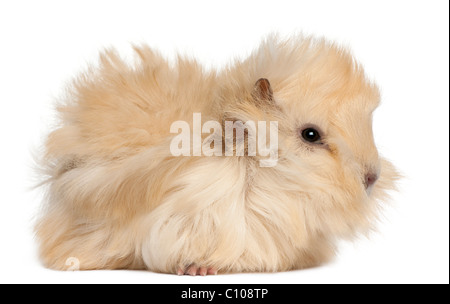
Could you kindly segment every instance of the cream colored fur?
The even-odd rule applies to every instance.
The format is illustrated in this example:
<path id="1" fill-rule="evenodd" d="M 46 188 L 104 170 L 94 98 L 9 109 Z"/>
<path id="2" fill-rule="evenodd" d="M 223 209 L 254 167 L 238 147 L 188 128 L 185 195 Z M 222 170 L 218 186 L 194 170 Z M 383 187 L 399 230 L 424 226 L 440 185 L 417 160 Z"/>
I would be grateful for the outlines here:
<path id="1" fill-rule="evenodd" d="M 398 176 L 392 165 L 378 155 L 372 136 L 372 113 L 379 103 L 378 88 L 366 78 L 361 67 L 346 50 L 323 40 L 299 37 L 284 40 L 270 36 L 248 59 L 238 62 L 219 72 L 206 72 L 196 61 L 180 58 L 173 67 L 159 54 L 147 47 L 135 47 L 136 63 L 128 66 L 114 51 L 106 51 L 100 57 L 99 66 L 78 77 L 73 83 L 69 97 L 58 106 L 61 121 L 60 126 L 49 135 L 42 162 L 47 174 L 47 197 L 36 230 L 42 260 L 47 267 L 67 270 L 66 260 L 71 256 L 79 259 L 81 269 L 147 269 L 158 272 L 174 273 L 191 265 L 216 268 L 219 272 L 280 271 L 316 266 L 327 261 L 334 255 L 336 239 L 353 237 L 371 229 L 381 205 Z M 258 157 L 175 157 L 170 154 L 169 145 L 174 134 L 169 133 L 171 123 L 177 120 L 192 121 L 192 112 L 201 112 L 203 121 L 229 119 L 279 121 L 279 159 L 276 167 L 259 168 Z M 300 139 L 297 129 L 306 124 L 318 125 L 323 132 L 327 148 L 311 146 Z M 251 96 L 255 83 L 259 78 L 268 78 L 273 89 L 274 103 L 257 100 Z M 379 169 L 380 177 L 369 195 L 361 181 L 368 167 Z"/>

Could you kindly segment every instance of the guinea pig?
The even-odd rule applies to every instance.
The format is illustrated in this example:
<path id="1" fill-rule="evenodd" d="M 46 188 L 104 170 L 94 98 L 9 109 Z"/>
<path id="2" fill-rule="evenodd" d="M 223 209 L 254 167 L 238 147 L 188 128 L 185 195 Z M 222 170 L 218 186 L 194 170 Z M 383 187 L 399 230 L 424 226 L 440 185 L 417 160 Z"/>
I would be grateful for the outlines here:
<path id="1" fill-rule="evenodd" d="M 367 78 L 361 66 L 346 49 L 321 39 L 296 36 L 286 39 L 270 35 L 246 60 L 239 60 L 220 70 L 205 70 L 197 61 L 179 56 L 174 65 L 148 46 L 134 46 L 135 62 L 127 63 L 113 49 L 102 52 L 97 67 L 92 67 L 72 81 L 65 98 L 58 102 L 59 125 L 48 135 L 39 165 L 44 169 L 45 201 L 35 227 L 41 261 L 49 268 L 67 270 L 69 261 L 76 259 L 78 269 L 144 269 L 156 272 L 195 275 L 244 272 L 276 272 L 313 267 L 329 261 L 335 255 L 337 240 L 354 238 L 371 230 L 390 191 L 394 189 L 399 175 L 392 164 L 380 156 L 374 143 L 372 128 L 372 114 L 379 104 L 380 96 L 377 86 Z M 250 146 L 258 138 L 258 149 Z M 224 134 L 231 125 L 231 133 Z"/>

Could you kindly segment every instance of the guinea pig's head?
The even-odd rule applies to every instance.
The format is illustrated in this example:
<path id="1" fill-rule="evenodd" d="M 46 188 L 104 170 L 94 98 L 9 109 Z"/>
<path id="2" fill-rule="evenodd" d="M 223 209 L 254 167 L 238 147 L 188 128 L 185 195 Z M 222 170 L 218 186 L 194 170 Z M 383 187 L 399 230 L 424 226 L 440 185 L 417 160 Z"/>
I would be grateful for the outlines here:
<path id="1" fill-rule="evenodd" d="M 381 157 L 374 142 L 372 123 L 374 111 L 380 103 L 380 95 L 377 86 L 367 79 L 362 68 L 345 49 L 326 42 L 307 39 L 302 42 L 267 42 L 247 64 L 266 62 L 262 69 L 254 66 L 258 80 L 253 80 L 253 98 L 259 109 L 263 109 L 270 119 L 278 121 L 278 164 L 274 167 L 260 170 L 272 170 L 274 178 L 273 183 L 274 191 L 287 191 L 301 203 L 309 229 L 324 233 L 343 237 L 352 236 L 356 232 L 365 232 L 371 228 L 383 200 L 387 199 L 387 191 L 395 188 L 395 182 L 398 177 L 396 170 L 389 162 Z"/>

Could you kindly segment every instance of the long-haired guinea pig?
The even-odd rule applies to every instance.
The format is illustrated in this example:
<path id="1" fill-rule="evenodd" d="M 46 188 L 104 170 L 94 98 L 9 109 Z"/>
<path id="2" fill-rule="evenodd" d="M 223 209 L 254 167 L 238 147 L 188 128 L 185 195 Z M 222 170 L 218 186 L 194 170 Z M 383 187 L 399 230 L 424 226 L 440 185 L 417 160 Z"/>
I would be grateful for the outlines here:
<path id="1" fill-rule="evenodd" d="M 42 261 L 48 267 L 65 271 L 75 258 L 78 269 L 147 269 L 156 272 L 199 275 L 233 272 L 272 272 L 306 268 L 322 264 L 334 256 L 337 239 L 348 239 L 371 230 L 389 190 L 394 189 L 398 175 L 393 165 L 379 156 L 372 134 L 372 113 L 379 104 L 380 96 L 377 86 L 368 80 L 362 68 L 346 50 L 324 40 L 305 37 L 281 39 L 271 35 L 247 59 L 238 61 L 219 71 L 206 71 L 197 61 L 180 57 L 173 65 L 147 46 L 134 47 L 135 63 L 127 63 L 111 50 L 101 53 L 99 64 L 74 80 L 65 99 L 58 104 L 60 125 L 48 135 L 40 165 L 45 169 L 46 200 L 35 229 Z"/>

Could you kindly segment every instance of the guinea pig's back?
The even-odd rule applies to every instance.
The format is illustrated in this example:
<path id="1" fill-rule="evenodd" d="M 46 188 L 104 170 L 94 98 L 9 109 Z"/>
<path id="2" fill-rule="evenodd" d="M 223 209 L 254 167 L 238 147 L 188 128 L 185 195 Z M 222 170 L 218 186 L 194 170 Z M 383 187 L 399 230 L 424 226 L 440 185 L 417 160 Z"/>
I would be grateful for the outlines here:
<path id="1" fill-rule="evenodd" d="M 102 53 L 97 67 L 92 67 L 73 81 L 65 101 L 59 105 L 58 110 L 62 121 L 58 129 L 51 133 L 47 142 L 47 156 L 58 158 L 68 154 L 111 158 L 115 155 L 133 155 L 147 148 L 160 144 L 168 137 L 171 123 L 178 120 L 192 121 L 192 112 L 200 112 L 209 115 L 215 107 L 214 102 L 214 91 L 216 78 L 214 73 L 206 73 L 196 61 L 178 58 L 172 66 L 162 57 L 146 46 L 134 48 L 137 55 L 134 64 L 128 64 L 113 51 L 109 50 Z"/>

